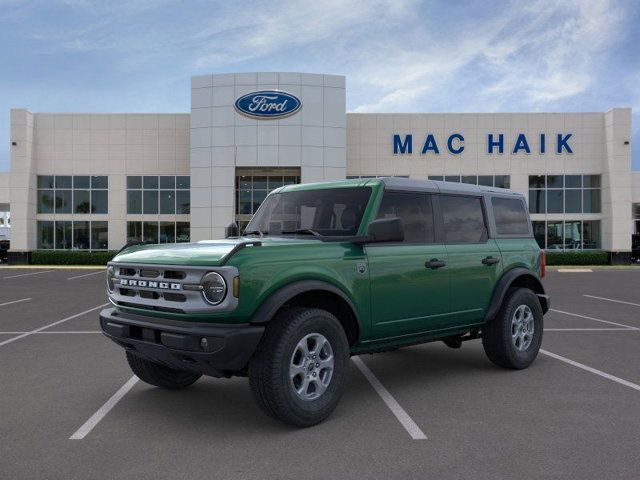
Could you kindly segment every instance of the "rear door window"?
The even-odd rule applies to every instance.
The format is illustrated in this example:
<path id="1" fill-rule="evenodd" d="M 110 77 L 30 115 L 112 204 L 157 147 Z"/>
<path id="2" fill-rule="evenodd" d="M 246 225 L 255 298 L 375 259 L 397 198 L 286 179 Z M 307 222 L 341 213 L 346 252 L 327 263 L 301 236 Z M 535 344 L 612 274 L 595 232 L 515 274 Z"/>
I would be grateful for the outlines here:
<path id="1" fill-rule="evenodd" d="M 496 227 L 496 233 L 499 235 L 519 235 L 530 236 L 529 219 L 523 201 L 518 198 L 503 198 L 495 197 L 491 200 Z"/>
<path id="2" fill-rule="evenodd" d="M 431 196 L 427 194 L 398 192 L 386 191 L 384 195 L 379 209 L 378 218 L 389 218 L 398 217 L 402 220 L 404 229 L 404 243 L 434 243 L 434 226 L 431 200 Z"/>
<path id="3" fill-rule="evenodd" d="M 481 197 L 449 195 L 441 195 L 440 202 L 444 226 L 446 242 L 452 244 L 481 243 L 487 241 L 488 236 L 483 211 Z"/>

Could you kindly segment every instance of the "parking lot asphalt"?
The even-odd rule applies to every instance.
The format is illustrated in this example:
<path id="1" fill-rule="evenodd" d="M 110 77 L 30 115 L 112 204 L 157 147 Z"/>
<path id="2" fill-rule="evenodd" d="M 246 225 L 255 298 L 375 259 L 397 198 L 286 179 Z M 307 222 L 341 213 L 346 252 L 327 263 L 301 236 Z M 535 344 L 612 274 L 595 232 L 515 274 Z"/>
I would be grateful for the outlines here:
<path id="1" fill-rule="evenodd" d="M 397 478 L 556 479 L 638 479 L 637 453 L 640 435 L 640 270 L 601 270 L 584 273 L 549 272 L 543 282 L 552 298 L 552 310 L 545 316 L 544 351 L 530 368 L 518 372 L 496 368 L 486 359 L 480 341 L 467 342 L 456 351 L 438 342 L 360 358 L 386 391 L 427 438 L 415 441 L 353 361 L 347 390 L 335 413 L 323 424 L 303 430 L 286 427 L 264 416 L 254 403 L 246 379 L 202 379 L 184 391 L 165 391 L 133 380 L 122 350 L 100 334 L 96 313 L 106 302 L 103 274 L 86 270 L 0 269 L 0 479 L 223 478 L 393 479 Z M 81 438 L 69 439 L 102 409 L 103 414 Z M 106 413 L 103 406 L 116 396 Z"/>

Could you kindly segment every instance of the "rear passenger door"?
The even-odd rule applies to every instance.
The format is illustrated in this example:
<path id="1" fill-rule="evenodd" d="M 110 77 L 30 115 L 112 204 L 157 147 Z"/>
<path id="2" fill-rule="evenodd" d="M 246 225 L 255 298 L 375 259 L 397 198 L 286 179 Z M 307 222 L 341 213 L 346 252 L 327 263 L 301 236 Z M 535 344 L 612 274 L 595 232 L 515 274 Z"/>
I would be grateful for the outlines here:
<path id="1" fill-rule="evenodd" d="M 489 306 L 493 290 L 502 270 L 501 254 L 494 239 L 489 238 L 487 218 L 483 196 L 443 194 L 437 199 L 444 233 L 450 273 L 450 289 L 452 322 L 451 326 L 467 325 L 482 322 Z"/>
<path id="2" fill-rule="evenodd" d="M 432 203 L 433 195 L 426 193 L 385 191 L 377 218 L 399 217 L 403 222 L 405 238 L 402 243 L 372 243 L 365 246 L 370 274 L 373 337 L 378 339 L 403 336 L 439 328 L 449 310 L 449 277 L 446 266 L 447 262 L 447 254 L 445 246 L 435 233 Z"/>

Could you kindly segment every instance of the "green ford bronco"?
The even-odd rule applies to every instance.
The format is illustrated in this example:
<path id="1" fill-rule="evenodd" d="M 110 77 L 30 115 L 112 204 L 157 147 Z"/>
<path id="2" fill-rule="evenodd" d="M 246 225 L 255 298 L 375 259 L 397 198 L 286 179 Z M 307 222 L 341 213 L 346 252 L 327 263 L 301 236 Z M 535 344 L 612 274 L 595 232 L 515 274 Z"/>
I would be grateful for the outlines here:
<path id="1" fill-rule="evenodd" d="M 544 252 L 535 244 L 524 198 L 513 191 L 472 185 L 398 178 L 382 178 L 284 186 L 269 194 L 240 237 L 186 244 L 132 246 L 121 251 L 107 267 L 107 289 L 112 306 L 99 313 L 103 333 L 125 349 L 129 365 L 141 380 L 156 386 L 173 389 L 188 387 L 203 375 L 217 377 L 246 376 L 259 406 L 270 416 L 296 426 L 316 425 L 332 413 L 345 389 L 350 355 L 392 350 L 404 346 L 439 340 L 456 349 L 463 341 L 481 338 L 487 357 L 502 368 L 523 369 L 536 358 L 543 335 L 543 317 L 550 305 L 540 280 L 545 270 Z"/>

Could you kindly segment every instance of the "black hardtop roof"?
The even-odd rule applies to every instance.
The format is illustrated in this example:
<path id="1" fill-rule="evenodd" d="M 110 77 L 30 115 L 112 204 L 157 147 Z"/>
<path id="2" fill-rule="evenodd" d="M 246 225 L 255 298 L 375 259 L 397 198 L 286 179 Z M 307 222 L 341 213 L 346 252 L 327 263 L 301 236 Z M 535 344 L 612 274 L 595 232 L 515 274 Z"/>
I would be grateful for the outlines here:
<path id="1" fill-rule="evenodd" d="M 508 196 L 515 196 L 522 197 L 521 194 L 512 190 L 495 187 L 481 186 L 463 183 L 428 180 L 423 180 L 400 177 L 382 177 L 378 179 L 382 181 L 386 188 L 397 190 L 419 191 L 437 193 L 465 194 L 470 195 L 498 194 Z"/>

